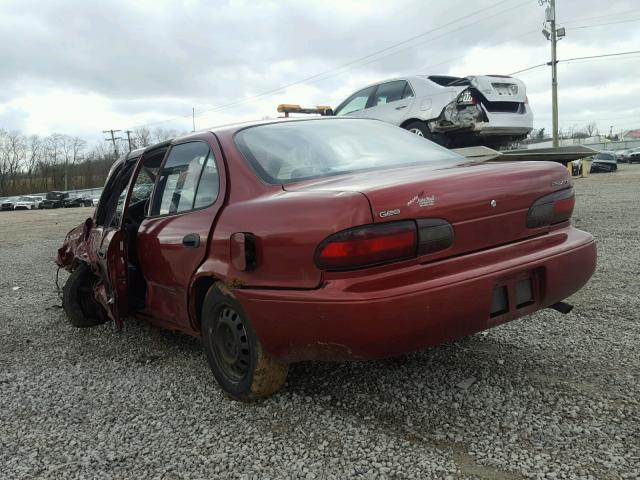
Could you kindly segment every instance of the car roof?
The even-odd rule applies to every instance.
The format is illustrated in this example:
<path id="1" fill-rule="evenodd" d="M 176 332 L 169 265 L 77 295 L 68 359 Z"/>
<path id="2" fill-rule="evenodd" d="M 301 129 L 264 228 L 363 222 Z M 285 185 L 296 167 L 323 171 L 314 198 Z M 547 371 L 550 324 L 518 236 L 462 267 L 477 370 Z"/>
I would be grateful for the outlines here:
<path id="1" fill-rule="evenodd" d="M 147 147 L 136 149 L 123 155 L 114 163 L 126 161 L 135 161 L 145 152 L 166 146 L 176 143 L 182 142 L 187 139 L 197 137 L 204 133 L 212 133 L 215 135 L 229 136 L 234 134 L 238 131 L 250 127 L 262 125 L 293 122 L 308 121 L 350 121 L 354 120 L 369 121 L 380 121 L 375 119 L 348 117 L 317 116 L 311 117 L 289 117 L 285 118 L 281 117 L 275 118 L 256 120 L 238 122 L 220 125 L 207 128 L 200 131 L 192 132 L 185 135 L 151 145 Z"/>

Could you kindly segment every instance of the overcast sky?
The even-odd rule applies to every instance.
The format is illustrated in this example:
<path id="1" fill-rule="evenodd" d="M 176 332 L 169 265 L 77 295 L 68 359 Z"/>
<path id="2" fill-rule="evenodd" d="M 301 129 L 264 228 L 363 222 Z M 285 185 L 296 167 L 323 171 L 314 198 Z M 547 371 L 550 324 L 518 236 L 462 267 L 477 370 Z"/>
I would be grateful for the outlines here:
<path id="1" fill-rule="evenodd" d="M 104 129 L 129 129 L 144 125 L 191 130 L 191 108 L 195 107 L 197 128 L 276 115 L 276 105 L 281 102 L 335 106 L 350 93 L 367 84 L 409 73 L 469 75 L 474 74 L 507 74 L 549 60 L 549 44 L 541 34 L 544 12 L 537 0 L 396 0 L 392 1 L 302 0 L 252 1 L 144 1 L 0 0 L 0 127 L 45 135 L 54 132 L 83 136 L 98 142 Z M 640 127 L 640 55 L 559 64 L 559 92 L 560 126 L 566 128 L 596 122 L 602 133 Z M 637 0 L 557 0 L 558 23 L 566 28 L 567 36 L 559 44 L 559 59 L 640 49 L 640 7 Z M 518 75 L 526 84 L 536 126 L 550 128 L 550 68 L 542 67 Z M 259 95 L 295 83 L 273 95 Z M 393 49 L 386 48 L 412 38 Z"/>

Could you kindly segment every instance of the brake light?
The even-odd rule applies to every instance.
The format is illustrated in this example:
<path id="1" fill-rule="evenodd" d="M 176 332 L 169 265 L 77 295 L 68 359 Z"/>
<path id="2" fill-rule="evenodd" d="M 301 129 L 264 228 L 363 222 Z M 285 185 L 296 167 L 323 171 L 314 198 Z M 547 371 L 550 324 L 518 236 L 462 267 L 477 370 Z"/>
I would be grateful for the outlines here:
<path id="1" fill-rule="evenodd" d="M 534 228 L 556 224 L 568 220 L 572 215 L 575 204 L 575 197 L 573 187 L 544 196 L 535 201 L 529 210 L 527 216 L 527 228 Z"/>
<path id="2" fill-rule="evenodd" d="M 457 98 L 457 104 L 460 105 L 475 105 L 479 102 L 477 100 L 470 89 L 466 89 L 459 94 Z"/>
<path id="3" fill-rule="evenodd" d="M 415 257 L 417 250 L 417 231 L 415 221 L 400 221 L 353 228 L 331 235 L 320 244 L 315 254 L 315 263 L 321 270 L 346 270 L 366 267 Z"/>
<path id="4" fill-rule="evenodd" d="M 525 96 L 525 102 L 524 100 L 525 105 L 528 105 L 529 104 L 528 97 L 529 96 Z"/>

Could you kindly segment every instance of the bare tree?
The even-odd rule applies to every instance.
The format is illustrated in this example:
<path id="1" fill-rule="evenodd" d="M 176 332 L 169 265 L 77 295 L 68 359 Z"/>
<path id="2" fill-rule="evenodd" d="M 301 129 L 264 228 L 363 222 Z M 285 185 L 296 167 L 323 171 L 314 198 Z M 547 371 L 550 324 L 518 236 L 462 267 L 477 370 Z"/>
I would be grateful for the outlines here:
<path id="1" fill-rule="evenodd" d="M 62 137 L 62 149 L 64 164 L 64 168 L 63 172 L 64 178 L 64 189 L 68 191 L 69 168 L 77 163 L 86 146 L 86 141 L 78 137 L 74 137 L 63 135 Z"/>
<path id="2" fill-rule="evenodd" d="M 6 132 L 4 139 L 3 151 L 2 155 L 6 169 L 6 173 L 9 183 L 11 191 L 15 191 L 17 186 L 18 177 L 25 160 L 27 151 L 24 136 L 16 131 Z"/>
<path id="3" fill-rule="evenodd" d="M 28 151 L 25 163 L 25 167 L 28 185 L 29 190 L 34 190 L 34 176 L 38 167 L 39 162 L 41 158 L 44 144 L 43 139 L 36 135 L 32 135 L 27 139 Z"/>
<path id="4" fill-rule="evenodd" d="M 598 130 L 597 128 L 597 124 L 594 122 L 590 122 L 592 123 L 588 123 L 585 127 L 585 131 L 589 137 L 596 135 L 597 135 Z"/>
<path id="5" fill-rule="evenodd" d="M 151 134 L 150 130 L 146 127 L 136 128 L 133 132 L 133 144 L 134 148 L 148 147 L 152 142 L 151 138 Z"/>
<path id="6" fill-rule="evenodd" d="M 153 132 L 153 137 L 156 142 L 161 142 L 172 139 L 176 137 L 182 135 L 177 130 L 173 129 L 165 129 L 161 127 L 157 127 Z"/>

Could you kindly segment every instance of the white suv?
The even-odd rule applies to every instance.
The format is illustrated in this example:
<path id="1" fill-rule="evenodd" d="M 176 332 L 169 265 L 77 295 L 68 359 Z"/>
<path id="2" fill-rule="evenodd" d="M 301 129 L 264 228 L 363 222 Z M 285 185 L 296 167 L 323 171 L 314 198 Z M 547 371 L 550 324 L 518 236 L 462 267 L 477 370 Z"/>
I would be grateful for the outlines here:
<path id="1" fill-rule="evenodd" d="M 348 116 L 378 119 L 396 125 L 448 147 L 460 147 L 477 145 L 498 146 L 525 138 L 533 127 L 533 117 L 526 95 L 526 86 L 519 80 L 511 77 L 494 75 L 459 77 L 436 75 L 415 75 L 371 85 L 351 95 L 333 111 L 336 116 Z"/>

